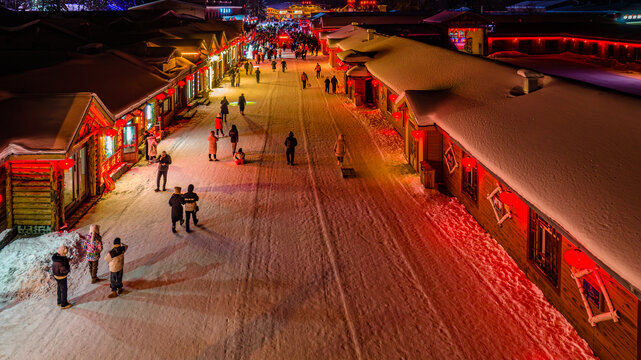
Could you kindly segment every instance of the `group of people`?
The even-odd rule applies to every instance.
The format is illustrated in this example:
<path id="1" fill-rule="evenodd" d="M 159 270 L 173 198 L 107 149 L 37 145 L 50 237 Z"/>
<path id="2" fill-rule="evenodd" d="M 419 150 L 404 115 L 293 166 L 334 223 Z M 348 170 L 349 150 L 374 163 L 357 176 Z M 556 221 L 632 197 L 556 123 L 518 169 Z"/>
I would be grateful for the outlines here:
<path id="1" fill-rule="evenodd" d="M 176 223 L 178 223 L 182 226 L 184 225 L 187 233 L 191 232 L 190 227 L 190 220 L 193 219 L 193 223 L 196 227 L 198 223 L 197 214 L 199 210 L 198 203 L 199 197 L 194 191 L 194 185 L 189 183 L 186 194 L 181 194 L 182 188 L 180 187 L 175 187 L 172 195 L 169 200 L 169 206 L 171 207 L 171 211 L 172 233 L 176 233 Z M 183 215 L 183 205 L 184 207 L 184 218 Z"/>
<path id="2" fill-rule="evenodd" d="M 68 257 L 69 249 L 66 245 L 61 245 L 52 257 L 52 274 L 57 284 L 57 305 L 63 309 L 69 309 L 72 305 L 68 300 L 68 279 L 71 269 L 70 263 L 71 257 Z M 109 264 L 110 280 L 110 286 L 111 292 L 107 297 L 114 298 L 123 294 L 124 255 L 129 246 L 122 243 L 120 238 L 114 238 L 112 249 L 108 251 L 104 259 Z M 96 224 L 91 224 L 89 233 L 84 238 L 82 244 L 82 248 L 85 252 L 85 258 L 87 261 L 92 285 L 102 280 L 97 275 L 99 262 L 103 248 L 103 244 L 99 226 Z"/>

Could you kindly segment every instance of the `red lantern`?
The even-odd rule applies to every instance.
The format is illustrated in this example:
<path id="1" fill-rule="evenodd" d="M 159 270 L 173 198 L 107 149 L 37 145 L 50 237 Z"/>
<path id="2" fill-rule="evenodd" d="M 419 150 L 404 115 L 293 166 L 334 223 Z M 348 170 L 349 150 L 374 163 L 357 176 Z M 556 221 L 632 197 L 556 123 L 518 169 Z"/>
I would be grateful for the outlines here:
<path id="1" fill-rule="evenodd" d="M 124 119 L 120 119 L 116 121 L 115 124 L 116 127 L 122 127 L 126 126 L 126 121 Z"/>
<path id="2" fill-rule="evenodd" d="M 394 119 L 400 120 L 402 117 L 402 113 L 400 112 L 394 112 L 392 115 Z"/>
<path id="3" fill-rule="evenodd" d="M 419 130 L 413 130 L 411 133 L 412 137 L 417 141 L 419 141 L 423 136 L 423 131 Z"/>
<path id="4" fill-rule="evenodd" d="M 463 166 L 467 172 L 468 171 L 469 171 L 476 166 L 476 160 L 470 157 L 466 157 L 461 160 L 462 167 Z"/>
<path id="5" fill-rule="evenodd" d="M 220 50 L 214 50 L 214 54 L 218 55 L 220 52 Z"/>
<path id="6" fill-rule="evenodd" d="M 573 249 L 567 250 L 564 254 L 564 260 L 571 266 L 578 269 L 589 269 L 593 270 L 597 268 L 597 264 L 579 249 Z"/>
<path id="7" fill-rule="evenodd" d="M 133 113 L 134 116 L 140 116 L 142 113 L 142 111 L 138 109 L 136 110 L 134 110 Z"/>
<path id="8" fill-rule="evenodd" d="M 106 129 L 105 135 L 111 137 L 112 137 L 116 136 L 118 132 L 116 131 L 118 130 L 112 129 L 108 129 L 107 131 Z"/>
<path id="9" fill-rule="evenodd" d="M 373 86 L 377 86 L 379 83 L 379 81 L 375 79 L 371 81 L 371 83 Z"/>
<path id="10" fill-rule="evenodd" d="M 353 82 L 352 80 L 348 80 L 347 83 L 348 86 L 350 86 L 354 83 Z"/>
<path id="11" fill-rule="evenodd" d="M 194 78 L 192 74 L 188 75 L 186 77 L 187 80 L 194 80 Z"/>
<path id="12" fill-rule="evenodd" d="M 394 94 L 390 94 L 389 96 L 389 100 L 393 102 L 394 102 L 398 99 L 398 95 Z"/>
<path id="13" fill-rule="evenodd" d="M 339 60 L 338 63 L 339 66 L 343 66 L 345 64 L 343 62 Z"/>
<path id="14" fill-rule="evenodd" d="M 69 169 L 75 165 L 75 161 L 72 159 L 64 159 L 66 160 L 61 160 L 59 163 L 59 165 L 62 170 L 66 170 Z"/>
<path id="15" fill-rule="evenodd" d="M 167 91 L 168 96 L 170 96 L 174 95 L 175 92 L 174 88 L 169 88 Z"/>
<path id="16" fill-rule="evenodd" d="M 517 198 L 515 194 L 512 193 L 507 191 L 502 191 L 499 195 L 499 199 L 503 204 L 511 206 L 515 204 L 518 198 Z"/>
<path id="17" fill-rule="evenodd" d="M 209 57 L 213 57 L 214 55 L 214 54 L 212 51 L 210 54 L 209 52 Z"/>
<path id="18" fill-rule="evenodd" d="M 181 80 L 178 82 L 178 84 L 180 87 L 184 87 L 186 85 L 185 81 Z"/>
<path id="19" fill-rule="evenodd" d="M 156 94 L 155 99 L 159 101 L 163 101 L 166 97 L 167 96 L 163 93 L 161 93 L 157 95 Z"/>

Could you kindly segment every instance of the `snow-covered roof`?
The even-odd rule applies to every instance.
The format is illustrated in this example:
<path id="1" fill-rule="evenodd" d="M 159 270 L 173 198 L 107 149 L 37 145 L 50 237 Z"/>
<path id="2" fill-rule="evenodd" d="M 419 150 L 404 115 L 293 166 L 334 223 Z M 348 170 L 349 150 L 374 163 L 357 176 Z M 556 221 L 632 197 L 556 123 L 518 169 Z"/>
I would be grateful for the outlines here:
<path id="1" fill-rule="evenodd" d="M 0 134 L 0 162 L 8 155 L 19 153 L 65 153 L 69 144 L 72 140 L 78 126 L 83 119 L 91 104 L 93 95 L 89 93 L 78 93 L 74 94 L 33 94 L 13 96 L 0 101 L 0 126 L 2 130 Z M 21 119 L 37 119 L 37 127 L 33 121 L 25 121 Z"/>
<path id="2" fill-rule="evenodd" d="M 487 169 L 508 186 L 538 212 L 553 223 L 563 234 L 589 254 L 609 272 L 638 295 L 641 288 L 641 213 L 640 199 L 641 165 L 641 123 L 634 120 L 641 111 L 641 101 L 637 98 L 547 76 L 543 88 L 526 95 L 515 97 L 508 96 L 509 90 L 522 84 L 523 78 L 517 75 L 516 69 L 487 60 L 396 37 L 377 37 L 369 42 L 356 42 L 355 51 L 378 51 L 374 59 L 364 63 L 372 75 L 406 98 L 420 126 L 437 125 Z M 338 44 L 343 50 L 347 50 L 347 39 Z"/>
<path id="3" fill-rule="evenodd" d="M 8 75 L 0 78 L 0 88 L 15 93 L 64 93 L 87 92 L 96 93 L 104 103 L 109 111 L 118 117 L 135 106 L 148 99 L 169 86 L 169 79 L 161 72 L 133 56 L 117 51 L 111 51 L 100 54 L 81 56 L 72 60 L 52 66 L 22 73 Z"/>
<path id="4" fill-rule="evenodd" d="M 354 77 L 367 77 L 370 75 L 369 74 L 366 67 L 362 65 L 358 65 L 349 69 L 346 73 L 347 76 Z"/>

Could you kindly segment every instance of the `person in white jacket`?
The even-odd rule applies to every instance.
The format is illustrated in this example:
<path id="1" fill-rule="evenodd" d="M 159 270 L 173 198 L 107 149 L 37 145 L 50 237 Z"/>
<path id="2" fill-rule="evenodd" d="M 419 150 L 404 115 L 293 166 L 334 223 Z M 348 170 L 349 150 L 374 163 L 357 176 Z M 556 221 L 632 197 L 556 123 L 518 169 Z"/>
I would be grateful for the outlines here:
<path id="1" fill-rule="evenodd" d="M 108 253 L 105 258 L 109 265 L 110 275 L 110 285 L 112 292 L 108 297 L 116 297 L 122 293 L 122 289 L 123 285 L 122 283 L 124 262 L 124 254 L 129 246 L 121 243 L 121 239 L 117 237 L 114 241 L 114 246 Z"/>
<path id="2" fill-rule="evenodd" d="M 346 151 L 345 144 L 344 135 L 340 134 L 334 146 L 335 155 L 336 155 L 338 161 L 338 165 L 342 167 L 343 162 Z"/>

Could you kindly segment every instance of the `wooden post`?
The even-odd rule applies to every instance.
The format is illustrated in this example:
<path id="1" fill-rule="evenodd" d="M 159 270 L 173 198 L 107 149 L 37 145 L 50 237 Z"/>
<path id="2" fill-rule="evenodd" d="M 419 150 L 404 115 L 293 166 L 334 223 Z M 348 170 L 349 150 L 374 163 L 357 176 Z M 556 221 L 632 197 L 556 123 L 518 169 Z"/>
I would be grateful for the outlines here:
<path id="1" fill-rule="evenodd" d="M 12 176 L 11 167 L 11 163 L 7 161 L 6 168 L 6 202 L 7 224 L 8 229 L 13 227 L 13 225 L 12 196 L 12 189 L 11 180 Z"/>
<path id="2" fill-rule="evenodd" d="M 56 180 L 54 172 L 54 167 L 52 163 L 49 170 L 50 192 L 50 197 L 52 202 L 51 217 L 51 231 L 58 231 L 58 214 L 60 207 L 59 201 L 56 195 Z"/>

